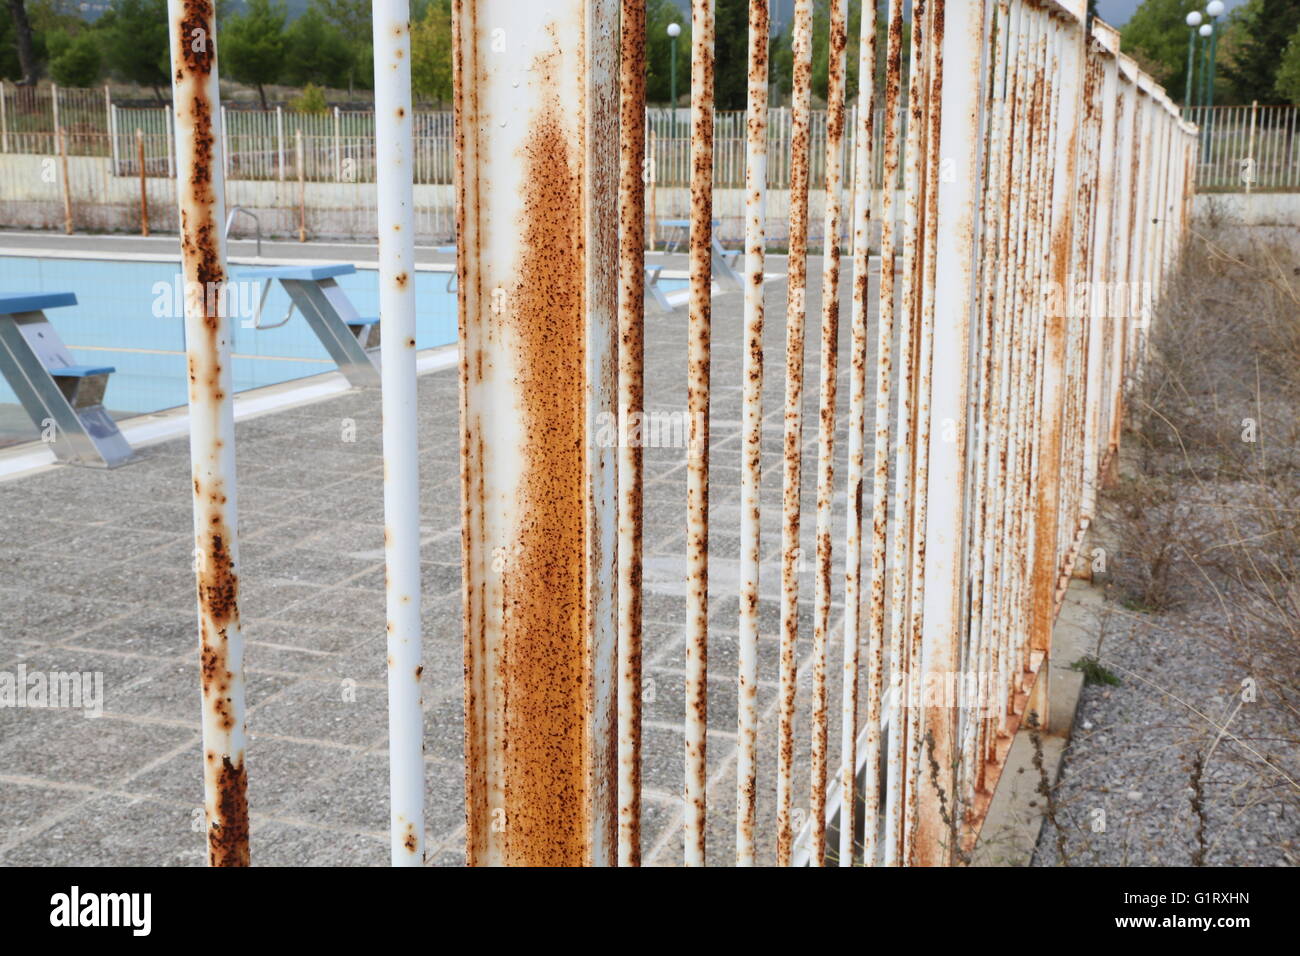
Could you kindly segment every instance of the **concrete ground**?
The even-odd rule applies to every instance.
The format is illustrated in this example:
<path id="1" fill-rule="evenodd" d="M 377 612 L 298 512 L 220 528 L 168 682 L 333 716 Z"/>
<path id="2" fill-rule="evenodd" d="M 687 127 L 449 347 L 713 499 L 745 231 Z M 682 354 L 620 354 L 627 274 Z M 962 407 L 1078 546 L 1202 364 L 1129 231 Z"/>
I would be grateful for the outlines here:
<path id="1" fill-rule="evenodd" d="M 142 449 L 139 462 L 111 472 L 60 466 L 0 485 L 0 672 L 97 672 L 103 674 L 103 715 L 89 719 L 78 709 L 0 708 L 0 864 L 200 865 L 204 860 L 198 681 L 187 441 L 180 439 Z M 252 858 L 256 865 L 386 864 L 388 823 L 380 403 L 378 392 L 356 392 L 241 422 L 237 436 L 243 621 L 246 633 Z M 457 373 L 454 368 L 425 375 L 420 381 L 428 860 L 437 866 L 463 863 L 462 672 L 460 609 Z M 645 853 L 647 864 L 680 863 L 683 764 L 686 470 L 684 449 L 647 449 L 645 598 L 646 676 L 652 683 L 645 716 Z M 711 532 L 710 863 L 733 861 L 741 409 L 741 296 L 735 293 L 714 297 Z M 767 306 L 760 679 L 760 862 L 774 860 L 775 727 L 785 283 L 779 280 L 767 283 Z M 800 657 L 806 658 L 811 640 L 820 260 L 812 260 L 806 369 L 803 514 L 805 566 Z M 686 316 L 680 313 L 647 322 L 647 410 L 685 411 Z M 837 602 L 842 583 L 849 312 L 846 268 L 841 323 L 835 521 Z M 838 753 L 839 639 L 831 646 L 831 755 Z M 806 759 L 809 704 L 804 672 L 796 741 Z M 795 785 L 797 808 L 807 807 L 808 775 L 802 764 Z"/>

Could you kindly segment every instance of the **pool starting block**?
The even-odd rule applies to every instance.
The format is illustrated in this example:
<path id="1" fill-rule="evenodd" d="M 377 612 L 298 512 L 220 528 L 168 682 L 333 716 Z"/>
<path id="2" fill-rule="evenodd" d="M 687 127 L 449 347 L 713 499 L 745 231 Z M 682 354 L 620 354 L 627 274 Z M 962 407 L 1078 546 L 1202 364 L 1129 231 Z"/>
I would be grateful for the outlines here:
<path id="1" fill-rule="evenodd" d="M 256 313 L 248 327 L 256 329 L 276 328 L 288 321 L 296 307 L 344 376 L 353 387 L 380 388 L 379 355 L 381 329 L 379 317 L 361 317 L 335 280 L 336 276 L 352 274 L 357 270 L 350 264 L 328 264 L 316 266 L 285 266 L 238 271 L 239 279 L 255 279 L 265 282 Z M 291 308 L 282 320 L 270 325 L 262 324 L 261 313 L 266 295 L 274 281 L 279 281 L 291 299 Z"/>
<path id="2" fill-rule="evenodd" d="M 115 367 L 78 365 L 43 310 L 78 304 L 74 293 L 30 293 L 0 295 L 0 370 L 58 461 L 71 464 L 115 467 L 133 459 L 134 452 L 101 403 L 108 380 Z"/>
<path id="3" fill-rule="evenodd" d="M 712 222 L 711 237 L 711 273 L 713 279 L 721 289 L 731 291 L 743 289 L 744 283 L 734 266 L 740 254 L 738 250 L 729 251 L 723 248 L 716 234 L 721 222 L 715 218 Z M 675 253 L 681 245 L 689 241 L 690 219 L 662 219 L 657 221 L 660 228 L 669 232 L 671 237 L 665 242 L 665 252 Z"/>

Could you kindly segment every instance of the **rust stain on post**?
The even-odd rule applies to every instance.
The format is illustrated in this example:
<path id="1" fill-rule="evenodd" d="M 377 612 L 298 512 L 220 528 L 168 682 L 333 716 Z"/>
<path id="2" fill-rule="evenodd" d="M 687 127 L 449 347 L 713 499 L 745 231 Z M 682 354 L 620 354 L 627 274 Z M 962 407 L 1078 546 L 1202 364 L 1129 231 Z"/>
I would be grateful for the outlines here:
<path id="1" fill-rule="evenodd" d="M 687 536 L 686 759 L 685 805 L 687 865 L 704 866 L 707 805 L 707 715 L 709 424 L 710 404 L 713 175 L 714 107 L 713 0 L 693 0 L 692 11 L 690 238 L 689 262 L 690 280 L 688 342 L 688 381 L 689 457 L 687 481 Z"/>
<path id="2" fill-rule="evenodd" d="M 791 134 L 789 248 L 787 271 L 786 362 L 783 445 L 781 634 L 779 690 L 777 807 L 777 866 L 791 865 L 794 835 L 792 808 L 797 665 L 799 574 L 802 561 L 800 534 L 803 384 L 805 343 L 810 142 L 810 108 L 812 65 L 812 0 L 796 0 L 793 25 L 793 80 Z"/>
<path id="3" fill-rule="evenodd" d="M 583 288 L 581 159 L 572 148 L 556 104 L 533 120 L 529 146 L 522 157 L 525 188 L 522 251 L 516 287 L 507 292 L 513 336 L 519 350 L 519 413 L 528 444 L 518 450 L 522 473 L 515 526 L 519 536 L 504 598 L 501 666 L 509 737 L 489 742 L 506 755 L 505 839 L 511 861 L 524 865 L 582 865 L 584 729 L 575 719 L 584 709 L 584 667 L 574 647 L 584 641 L 585 531 L 581 511 L 571 504 L 583 499 L 584 439 L 580 414 L 584 387 Z M 544 59 L 537 65 L 542 74 L 555 67 Z"/>
<path id="4" fill-rule="evenodd" d="M 618 106 L 611 71 L 617 70 L 617 4 L 605 2 L 580 17 L 582 5 L 520 12 L 535 22 L 522 63 L 502 71 L 490 28 L 477 22 L 480 6 L 463 2 L 455 11 L 458 262 L 460 297 L 465 656 L 467 848 L 471 865 L 572 866 L 611 862 L 617 835 L 615 699 L 614 450 L 599 444 L 597 422 L 616 409 L 617 348 L 616 221 Z"/>
<path id="5" fill-rule="evenodd" d="M 876 367 L 872 496 L 872 535 L 869 639 L 866 779 L 864 789 L 864 832 L 863 859 L 871 867 L 878 861 L 878 817 L 881 806 L 880 769 L 882 743 L 879 725 L 884 711 L 883 687 L 886 599 L 886 554 L 888 546 L 889 466 L 891 435 L 890 407 L 893 371 L 893 342 L 895 322 L 895 261 L 897 250 L 895 214 L 895 194 L 900 161 L 903 0 L 889 0 L 885 63 L 885 96 L 879 296 Z"/>
<path id="6" fill-rule="evenodd" d="M 739 628 L 740 649 L 738 673 L 737 764 L 737 866 L 753 866 L 757 807 L 758 653 L 759 631 L 758 612 L 761 548 L 761 483 L 764 291 L 767 154 L 767 105 L 769 17 L 767 0 L 751 0 L 749 7 L 746 148 L 745 275 L 745 316 L 743 369 L 742 540 Z"/>
<path id="7" fill-rule="evenodd" d="M 814 606 L 813 679 L 810 799 L 811 836 L 810 855 L 812 866 L 823 866 L 825 841 L 828 728 L 827 666 L 832 578 L 831 512 L 834 492 L 834 451 L 838 364 L 840 239 L 843 137 L 845 122 L 847 23 L 847 0 L 835 0 L 831 7 L 829 31 L 824 240 L 821 300 L 821 332 L 815 587 Z"/>
<path id="8" fill-rule="evenodd" d="M 642 540 L 643 455 L 640 424 L 644 403 L 644 278 L 646 217 L 645 56 L 646 31 L 645 0 L 623 0 L 621 26 L 620 101 L 619 419 L 620 440 L 618 462 L 619 506 L 618 577 L 619 619 L 618 655 L 619 787 L 619 861 L 621 866 L 640 866 L 641 850 Z"/>
<path id="9" fill-rule="evenodd" d="M 210 865 L 243 867 L 249 864 L 247 787 L 243 748 L 243 681 L 235 534 L 233 431 L 229 361 L 230 331 L 225 309 L 225 272 L 221 232 L 221 160 L 214 125 L 217 108 L 213 100 L 217 88 L 214 7 L 208 0 L 173 0 L 169 7 L 177 136 L 189 135 L 178 144 L 178 155 L 186 162 L 177 170 L 182 262 L 187 287 L 188 363 L 190 390 L 192 484 L 195 510 L 196 584 L 199 624 L 205 758 L 206 814 Z"/>

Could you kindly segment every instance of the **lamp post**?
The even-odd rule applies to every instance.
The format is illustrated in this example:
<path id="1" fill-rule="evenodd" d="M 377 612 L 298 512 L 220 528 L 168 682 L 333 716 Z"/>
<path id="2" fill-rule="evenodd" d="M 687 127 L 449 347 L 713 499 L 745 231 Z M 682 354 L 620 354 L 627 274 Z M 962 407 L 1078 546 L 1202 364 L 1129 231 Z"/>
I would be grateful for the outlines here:
<path id="1" fill-rule="evenodd" d="M 677 86 L 676 81 L 677 40 L 681 32 L 681 25 L 675 22 L 667 24 L 666 31 L 671 40 L 670 67 L 670 138 L 675 141 L 676 135 Z"/>
<path id="2" fill-rule="evenodd" d="M 1199 102 L 1203 109 L 1206 105 L 1208 89 L 1210 46 L 1209 40 L 1213 32 L 1213 26 L 1207 23 L 1200 27 L 1198 33 L 1205 40 L 1201 45 L 1201 74 L 1197 81 L 1200 88 Z"/>
<path id="3" fill-rule="evenodd" d="M 1205 107 L 1204 115 L 1205 121 L 1202 125 L 1203 133 L 1202 137 L 1205 143 L 1204 153 L 1205 161 L 1209 160 L 1213 121 L 1214 84 L 1215 80 L 1217 45 L 1217 18 L 1224 13 L 1225 6 L 1222 0 L 1211 0 L 1206 6 L 1206 12 L 1209 22 L 1201 27 L 1201 36 L 1208 38 L 1206 64 L 1203 73 L 1205 91 L 1202 102 Z"/>
<path id="4" fill-rule="evenodd" d="M 1211 0 L 1206 7 L 1206 13 L 1209 18 L 1210 36 L 1209 69 L 1207 96 L 1205 102 L 1208 107 L 1212 107 L 1214 98 L 1214 87 L 1216 68 L 1217 40 L 1217 18 L 1223 14 L 1225 6 L 1222 0 Z"/>
<path id="5" fill-rule="evenodd" d="M 1184 110 L 1189 113 L 1194 105 L 1192 101 L 1193 77 L 1195 70 L 1195 47 L 1197 35 L 1197 27 L 1201 26 L 1202 16 L 1199 11 L 1192 11 L 1186 15 L 1186 24 L 1190 26 L 1184 104 Z"/>

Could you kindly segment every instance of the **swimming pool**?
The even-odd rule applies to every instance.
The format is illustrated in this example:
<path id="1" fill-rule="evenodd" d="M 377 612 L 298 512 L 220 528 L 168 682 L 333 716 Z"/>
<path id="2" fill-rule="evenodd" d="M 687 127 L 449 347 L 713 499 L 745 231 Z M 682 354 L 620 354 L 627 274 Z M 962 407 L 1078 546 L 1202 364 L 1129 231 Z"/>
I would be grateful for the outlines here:
<path id="1" fill-rule="evenodd" d="M 79 363 L 114 366 L 103 403 L 116 417 L 158 411 L 187 403 L 185 348 L 178 265 L 175 261 L 117 260 L 0 256 L 0 289 L 11 292 L 74 292 L 78 305 L 49 311 L 48 317 Z M 281 328 L 262 330 L 244 327 L 243 321 L 233 320 L 233 377 L 236 392 L 333 370 L 336 366 L 298 313 Z M 417 348 L 428 348 L 455 342 L 457 325 L 455 294 L 446 291 L 448 272 L 416 271 Z M 378 314 L 378 276 L 375 269 L 358 268 L 357 272 L 337 279 L 362 316 Z M 278 323 L 289 307 L 289 298 L 277 282 L 268 293 L 261 322 Z M 16 406 L 16 396 L 0 378 L 0 405 Z M 257 298 L 244 287 L 236 298 L 250 310 Z M 231 264 L 231 278 L 238 281 L 242 269 L 255 268 Z"/>
<path id="2" fill-rule="evenodd" d="M 137 256 L 118 258 L 25 256 L 0 254 L 0 292 L 73 292 L 78 305 L 51 310 L 46 314 L 78 363 L 115 366 L 116 371 L 109 379 L 103 404 L 116 419 L 183 406 L 188 400 L 183 317 L 183 288 L 178 261 Z M 258 329 L 246 327 L 242 317 L 251 315 L 261 289 L 252 282 L 239 283 L 241 272 L 282 263 L 263 261 L 252 264 L 231 263 L 230 274 L 236 285 L 230 309 L 241 317 L 233 320 L 233 378 L 236 393 L 334 370 L 336 366 L 298 312 L 280 328 Z M 457 335 L 457 294 L 446 291 L 450 272 L 425 270 L 415 271 L 417 306 L 417 348 L 424 349 L 455 343 Z M 376 267 L 358 264 L 356 273 L 336 278 L 362 317 L 378 313 L 378 275 Z M 0 376 L 0 442 L 36 438 L 36 432 L 7 383 Z M 268 292 L 261 318 L 262 324 L 278 324 L 290 305 L 288 296 L 277 281 Z M 688 283 L 681 278 L 662 278 L 659 285 L 667 292 L 681 296 Z"/>

